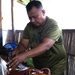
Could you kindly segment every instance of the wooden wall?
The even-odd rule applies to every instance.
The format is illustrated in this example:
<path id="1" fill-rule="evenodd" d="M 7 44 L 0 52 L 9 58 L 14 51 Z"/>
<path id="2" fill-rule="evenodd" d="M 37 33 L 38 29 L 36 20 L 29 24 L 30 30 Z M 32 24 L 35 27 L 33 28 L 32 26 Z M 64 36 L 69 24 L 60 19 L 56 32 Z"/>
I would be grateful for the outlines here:
<path id="1" fill-rule="evenodd" d="M 75 75 L 75 30 L 71 29 L 73 30 L 63 30 L 63 35 L 64 41 L 64 45 L 66 49 L 67 58 L 66 69 L 66 75 Z"/>

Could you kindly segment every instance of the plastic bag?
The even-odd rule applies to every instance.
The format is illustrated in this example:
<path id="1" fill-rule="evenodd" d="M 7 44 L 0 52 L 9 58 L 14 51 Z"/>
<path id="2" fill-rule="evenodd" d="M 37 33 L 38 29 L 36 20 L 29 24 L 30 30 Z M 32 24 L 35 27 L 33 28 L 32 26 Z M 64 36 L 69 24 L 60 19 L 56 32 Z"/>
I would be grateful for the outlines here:
<path id="1" fill-rule="evenodd" d="M 13 50 L 18 44 L 19 43 L 14 42 L 12 43 L 6 43 L 4 46 L 5 48 Z"/>
<path id="2" fill-rule="evenodd" d="M 0 75 L 6 75 L 7 69 L 6 63 L 7 64 L 0 56 Z"/>
<path id="3" fill-rule="evenodd" d="M 8 62 L 12 57 L 12 49 L 13 51 L 15 47 L 16 48 L 18 44 L 19 43 L 14 42 L 12 43 L 7 43 L 3 46 L 7 49 L 11 49 L 9 50 L 11 51 L 7 52 Z"/>

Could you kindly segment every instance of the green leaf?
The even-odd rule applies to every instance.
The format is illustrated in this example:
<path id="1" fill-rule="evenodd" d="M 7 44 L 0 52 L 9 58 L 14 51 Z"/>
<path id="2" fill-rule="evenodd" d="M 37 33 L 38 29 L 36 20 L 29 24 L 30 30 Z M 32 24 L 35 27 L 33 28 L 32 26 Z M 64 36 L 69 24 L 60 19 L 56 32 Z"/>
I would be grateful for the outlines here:
<path id="1" fill-rule="evenodd" d="M 27 5 L 29 1 L 30 3 L 30 0 L 29 0 L 18 0 L 16 1 L 23 5 Z M 42 2 L 46 0 L 38 0 Z"/>

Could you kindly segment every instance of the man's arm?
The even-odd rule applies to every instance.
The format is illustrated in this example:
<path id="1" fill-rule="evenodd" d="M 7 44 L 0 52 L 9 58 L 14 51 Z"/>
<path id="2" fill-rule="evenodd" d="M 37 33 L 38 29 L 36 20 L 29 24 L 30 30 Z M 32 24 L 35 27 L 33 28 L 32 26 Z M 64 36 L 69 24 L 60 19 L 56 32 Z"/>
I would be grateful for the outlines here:
<path id="1" fill-rule="evenodd" d="M 42 43 L 41 43 L 36 47 L 32 49 L 19 54 L 16 56 L 11 60 L 10 61 L 9 63 L 8 61 L 8 65 L 11 67 L 9 68 L 14 68 L 18 66 L 18 64 L 19 64 L 28 58 L 34 57 L 39 55 L 43 53 L 51 48 L 55 42 L 55 41 L 49 38 L 45 38 Z M 14 66 L 14 64 L 15 64 L 15 65 Z"/>
<path id="2" fill-rule="evenodd" d="M 37 56 L 43 53 L 51 48 L 55 42 L 55 41 L 49 38 L 44 38 L 46 39 L 43 39 L 42 43 L 41 43 L 36 47 L 24 53 L 25 54 L 25 58 L 28 58 Z"/>

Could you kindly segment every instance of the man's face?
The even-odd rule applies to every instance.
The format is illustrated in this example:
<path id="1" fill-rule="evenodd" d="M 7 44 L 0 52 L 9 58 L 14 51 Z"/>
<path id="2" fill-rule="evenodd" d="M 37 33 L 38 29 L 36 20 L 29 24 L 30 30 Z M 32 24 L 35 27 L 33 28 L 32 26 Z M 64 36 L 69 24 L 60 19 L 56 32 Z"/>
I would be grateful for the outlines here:
<path id="1" fill-rule="evenodd" d="M 31 23 L 32 22 L 35 26 L 39 26 L 43 24 L 42 23 L 44 22 L 45 15 L 45 11 L 41 9 L 36 9 L 38 8 L 34 7 L 28 12 L 28 15 Z"/>

